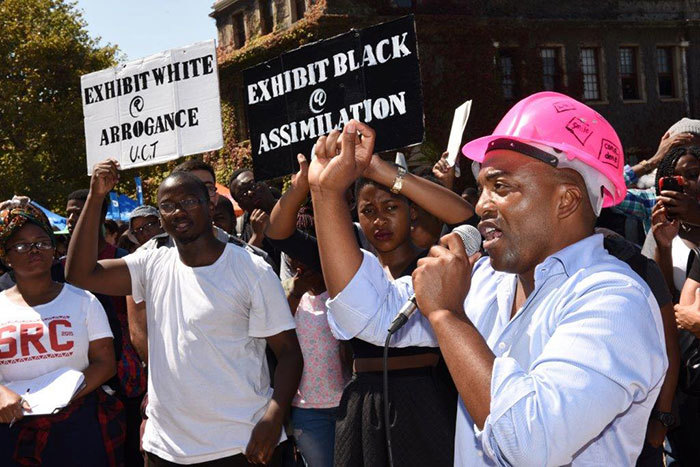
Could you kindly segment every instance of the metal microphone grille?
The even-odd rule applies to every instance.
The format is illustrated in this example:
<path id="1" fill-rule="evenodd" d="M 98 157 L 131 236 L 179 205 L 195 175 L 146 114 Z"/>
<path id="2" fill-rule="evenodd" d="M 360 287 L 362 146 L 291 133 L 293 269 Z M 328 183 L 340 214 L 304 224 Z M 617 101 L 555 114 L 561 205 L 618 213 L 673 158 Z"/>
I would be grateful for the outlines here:
<path id="1" fill-rule="evenodd" d="M 474 227 L 465 223 L 464 225 L 460 225 L 453 229 L 452 233 L 456 233 L 459 235 L 463 242 L 467 255 L 470 256 L 474 254 L 480 250 L 482 242 L 482 238 L 480 232 Z"/>

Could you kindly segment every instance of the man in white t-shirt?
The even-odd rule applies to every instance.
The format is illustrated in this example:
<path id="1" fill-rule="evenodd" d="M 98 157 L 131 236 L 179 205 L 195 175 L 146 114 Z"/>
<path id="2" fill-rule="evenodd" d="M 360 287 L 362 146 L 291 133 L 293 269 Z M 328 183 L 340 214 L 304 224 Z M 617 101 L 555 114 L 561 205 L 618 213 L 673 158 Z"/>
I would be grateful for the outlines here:
<path id="1" fill-rule="evenodd" d="M 292 318 L 280 282 L 268 264 L 244 249 L 218 240 L 210 229 L 214 208 L 205 185 L 190 173 L 176 173 L 165 179 L 158 190 L 158 203 L 164 229 L 174 238 L 176 248 L 162 248 L 140 251 L 121 259 L 97 261 L 95 233 L 99 227 L 100 201 L 119 180 L 115 161 L 105 161 L 95 166 L 84 212 L 75 228 L 66 266 L 68 281 L 110 295 L 133 295 L 135 301 L 146 301 L 148 313 L 149 391 L 148 419 L 142 443 L 150 465 L 191 464 L 220 460 L 229 465 L 276 462 L 279 458 L 278 444 L 285 439 L 282 429 L 283 420 L 298 386 L 303 364 Z M 264 353 L 267 342 L 278 359 L 273 392 Z"/>

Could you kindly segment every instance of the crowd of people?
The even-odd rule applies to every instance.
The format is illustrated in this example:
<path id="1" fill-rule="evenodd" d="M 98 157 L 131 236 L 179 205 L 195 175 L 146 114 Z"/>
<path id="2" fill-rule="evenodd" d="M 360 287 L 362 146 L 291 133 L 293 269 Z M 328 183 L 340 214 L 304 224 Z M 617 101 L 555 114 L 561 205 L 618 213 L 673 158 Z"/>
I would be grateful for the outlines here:
<path id="1" fill-rule="evenodd" d="M 90 466 L 253 465 L 355 466 L 590 465 L 699 465 L 700 449 L 694 438 L 700 423 L 700 314 L 700 120 L 682 119 L 661 136 L 658 151 L 634 166 L 624 164 L 621 141 L 612 126 L 594 110 L 567 96 L 546 91 L 522 99 L 504 117 L 491 135 L 467 143 L 461 151 L 471 161 L 476 184 L 457 192 L 455 171 L 444 154 L 429 173 L 417 173 L 374 152 L 374 129 L 356 120 L 318 139 L 310 155 L 298 155 L 299 169 L 282 193 L 256 179 L 252 169 L 238 169 L 228 181 L 231 196 L 244 213 L 238 218 L 231 200 L 217 192 L 215 170 L 196 157 L 177 166 L 160 185 L 152 203 L 134 209 L 127 224 L 105 220 L 111 190 L 119 180 L 119 165 L 111 159 L 95 165 L 89 188 L 71 193 L 66 201 L 67 237 L 55 234 L 45 214 L 24 193 L 0 205 L 0 465 Z M 27 395 L 9 388 L 63 369 L 82 371 L 85 380 L 66 406 L 46 414 L 34 414 Z M 475 225 L 483 238 L 482 249 L 470 256 L 455 227 Z M 420 311 L 391 336 L 387 332 L 398 311 L 412 301 Z"/>

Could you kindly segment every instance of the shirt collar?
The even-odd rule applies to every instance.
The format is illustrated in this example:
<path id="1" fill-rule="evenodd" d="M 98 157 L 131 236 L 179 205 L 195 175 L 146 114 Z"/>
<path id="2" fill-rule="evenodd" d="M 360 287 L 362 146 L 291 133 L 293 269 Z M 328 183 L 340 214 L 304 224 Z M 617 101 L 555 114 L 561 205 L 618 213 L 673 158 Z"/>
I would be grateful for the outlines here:
<path id="1" fill-rule="evenodd" d="M 577 271 L 597 263 L 601 254 L 605 251 L 603 248 L 603 235 L 599 234 L 594 234 L 570 245 L 551 255 L 535 268 L 535 279 L 537 282 L 538 277 L 549 276 L 554 272 L 562 270 L 567 276 L 571 276 Z"/>

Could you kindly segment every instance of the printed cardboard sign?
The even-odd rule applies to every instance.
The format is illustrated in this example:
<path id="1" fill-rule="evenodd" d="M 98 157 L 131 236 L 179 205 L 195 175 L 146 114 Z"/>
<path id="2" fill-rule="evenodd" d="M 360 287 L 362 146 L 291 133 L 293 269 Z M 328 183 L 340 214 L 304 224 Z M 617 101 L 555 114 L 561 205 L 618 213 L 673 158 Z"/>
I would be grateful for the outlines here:
<path id="1" fill-rule="evenodd" d="M 377 131 L 376 152 L 401 148 L 422 142 L 424 131 L 422 96 L 414 18 L 408 16 L 361 30 L 355 30 L 284 53 L 279 57 L 244 71 L 245 98 L 248 124 L 253 156 L 255 179 L 262 180 L 287 175 L 298 170 L 295 154 L 302 153 L 308 157 L 317 138 L 335 129 L 342 129 L 350 119 L 361 120 Z"/>
<path id="2" fill-rule="evenodd" d="M 96 163 L 108 158 L 119 160 L 122 169 L 158 164 L 187 155 L 219 149 L 223 146 L 217 63 L 214 40 L 164 52 L 80 77 L 85 127 L 88 175 Z"/>

